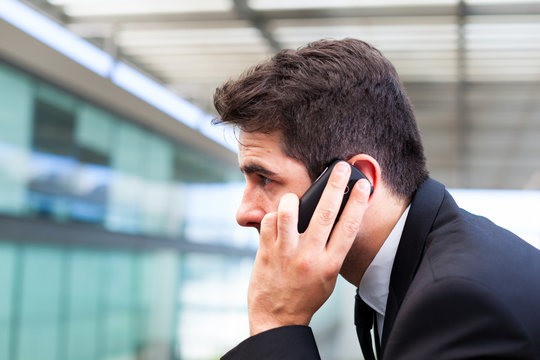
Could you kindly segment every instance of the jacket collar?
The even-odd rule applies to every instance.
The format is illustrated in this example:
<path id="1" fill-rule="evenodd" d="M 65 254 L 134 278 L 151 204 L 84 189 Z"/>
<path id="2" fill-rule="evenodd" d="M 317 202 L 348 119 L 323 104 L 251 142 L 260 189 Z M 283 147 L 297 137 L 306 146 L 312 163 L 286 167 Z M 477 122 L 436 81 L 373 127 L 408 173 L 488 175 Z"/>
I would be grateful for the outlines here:
<path id="1" fill-rule="evenodd" d="M 444 185 L 432 179 L 427 179 L 417 190 L 411 202 L 411 207 L 404 228 L 391 273 L 388 299 L 381 342 L 382 353 L 383 351 L 396 317 L 407 291 L 415 275 L 423 255 L 425 242 L 434 222 L 440 208 L 446 192 Z"/>

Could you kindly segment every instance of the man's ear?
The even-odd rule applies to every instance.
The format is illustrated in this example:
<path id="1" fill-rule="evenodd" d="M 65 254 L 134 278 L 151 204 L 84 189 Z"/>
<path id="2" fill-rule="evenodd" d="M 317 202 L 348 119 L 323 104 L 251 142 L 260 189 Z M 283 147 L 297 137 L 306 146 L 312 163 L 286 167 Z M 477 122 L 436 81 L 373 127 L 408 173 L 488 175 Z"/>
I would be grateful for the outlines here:
<path id="1" fill-rule="evenodd" d="M 346 160 L 356 168 L 362 172 L 368 179 L 372 185 L 375 193 L 377 186 L 381 180 L 381 169 L 379 163 L 374 158 L 369 155 L 365 154 L 358 154 Z"/>

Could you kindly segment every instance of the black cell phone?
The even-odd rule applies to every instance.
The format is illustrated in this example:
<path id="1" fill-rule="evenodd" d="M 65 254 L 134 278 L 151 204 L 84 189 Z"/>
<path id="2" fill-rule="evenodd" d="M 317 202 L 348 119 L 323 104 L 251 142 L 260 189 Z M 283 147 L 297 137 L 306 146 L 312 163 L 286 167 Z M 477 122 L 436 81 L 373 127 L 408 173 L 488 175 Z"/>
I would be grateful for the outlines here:
<path id="1" fill-rule="evenodd" d="M 303 233 L 307 229 L 308 225 L 322 194 L 334 166 L 339 162 L 344 160 L 336 160 L 329 165 L 314 182 L 302 197 L 301 197 L 299 205 L 299 212 L 298 229 L 299 233 Z M 358 180 L 363 178 L 369 181 L 363 173 L 355 167 L 348 163 L 351 167 L 351 175 L 347 186 L 345 190 L 341 206 L 335 221 L 337 222 L 343 210 L 350 195 L 350 191 Z M 373 192 L 373 187 L 371 184 L 371 189 L 370 196 Z"/>

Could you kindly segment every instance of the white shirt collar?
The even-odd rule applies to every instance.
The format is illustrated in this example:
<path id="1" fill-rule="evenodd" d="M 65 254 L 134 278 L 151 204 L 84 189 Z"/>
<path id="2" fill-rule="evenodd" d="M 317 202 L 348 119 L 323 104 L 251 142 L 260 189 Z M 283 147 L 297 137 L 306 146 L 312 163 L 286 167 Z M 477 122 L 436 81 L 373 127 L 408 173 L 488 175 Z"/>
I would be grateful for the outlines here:
<path id="1" fill-rule="evenodd" d="M 378 318 L 384 317 L 388 297 L 391 272 L 408 213 L 410 209 L 410 204 L 405 210 L 378 252 L 366 270 L 359 285 L 358 292 L 363 301 L 376 311 L 379 315 Z M 382 325 L 378 328 L 382 331 Z"/>

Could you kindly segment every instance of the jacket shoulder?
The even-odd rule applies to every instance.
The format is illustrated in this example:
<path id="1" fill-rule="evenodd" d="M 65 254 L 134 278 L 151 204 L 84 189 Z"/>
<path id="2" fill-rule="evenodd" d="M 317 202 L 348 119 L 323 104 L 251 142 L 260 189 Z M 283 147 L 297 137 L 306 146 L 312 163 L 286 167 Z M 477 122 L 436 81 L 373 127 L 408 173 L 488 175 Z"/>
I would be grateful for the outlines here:
<path id="1" fill-rule="evenodd" d="M 403 303 L 395 322 L 384 352 L 385 358 L 418 359 L 495 358 L 530 359 L 540 357 L 538 334 L 524 322 L 521 316 L 512 305 L 504 302 L 491 288 L 470 279 L 453 276 L 447 276 L 408 294 Z"/>

